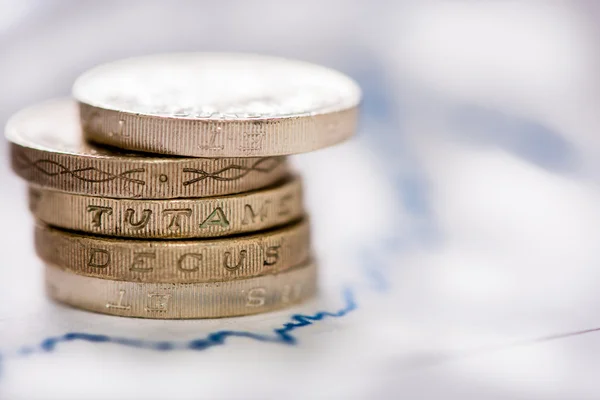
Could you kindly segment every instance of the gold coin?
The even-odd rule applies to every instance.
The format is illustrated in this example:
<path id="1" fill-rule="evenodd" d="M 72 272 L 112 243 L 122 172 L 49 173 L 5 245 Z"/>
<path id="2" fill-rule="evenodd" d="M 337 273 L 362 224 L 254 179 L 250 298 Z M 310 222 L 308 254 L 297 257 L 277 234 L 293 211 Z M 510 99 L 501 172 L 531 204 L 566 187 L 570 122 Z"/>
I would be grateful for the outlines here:
<path id="1" fill-rule="evenodd" d="M 336 71 L 316 65 L 287 59 L 246 54 L 190 53 L 186 54 L 166 54 L 127 59 L 99 66 L 83 74 L 74 84 L 73 95 L 79 101 L 81 118 L 86 138 L 93 141 L 126 149 L 176 155 L 207 157 L 247 157 L 284 155 L 312 151 L 343 141 L 355 134 L 361 93 L 357 84 L 350 78 Z"/>
<path id="2" fill-rule="evenodd" d="M 272 185 L 286 176 L 290 172 L 283 157 L 250 158 L 229 158 L 215 159 L 160 157 L 144 154 L 122 153 L 115 149 L 110 150 L 89 145 L 83 140 L 76 106 L 73 101 L 62 99 L 47 102 L 25 109 L 13 116 L 6 125 L 6 136 L 12 143 L 12 167 L 18 175 L 30 182 L 45 187 L 80 194 L 118 198 L 148 198 L 167 199 L 172 198 L 217 196 L 253 190 Z"/>
<path id="3" fill-rule="evenodd" d="M 225 236 L 235 234 L 254 232 L 282 225 L 301 218 L 304 212 L 303 208 L 301 179 L 296 176 L 276 186 L 241 194 L 206 198 L 162 200 L 143 200 L 115 199 L 72 194 L 31 186 L 29 190 L 29 206 L 34 216 L 43 222 L 52 226 L 88 233 L 121 237 L 150 238 L 192 238 Z"/>
<path id="4" fill-rule="evenodd" d="M 310 231 L 308 222 L 304 220 L 289 226 L 252 235 L 215 239 L 176 241 L 117 239 L 106 237 L 82 235 L 56 229 L 40 224 L 36 225 L 35 238 L 36 250 L 41 259 L 79 274 L 124 281 L 181 283 L 221 281 L 246 278 L 283 271 L 304 263 L 310 256 Z"/>
<path id="5" fill-rule="evenodd" d="M 283 308 L 304 301 L 316 293 L 316 265 L 312 262 L 303 265 L 284 272 L 247 279 L 208 283 L 146 283 L 115 281 L 79 275 L 52 265 L 46 265 L 46 285 L 49 296 L 56 300 L 78 308 L 106 314 L 131 317 L 164 319 L 209 318 L 255 314 Z"/>

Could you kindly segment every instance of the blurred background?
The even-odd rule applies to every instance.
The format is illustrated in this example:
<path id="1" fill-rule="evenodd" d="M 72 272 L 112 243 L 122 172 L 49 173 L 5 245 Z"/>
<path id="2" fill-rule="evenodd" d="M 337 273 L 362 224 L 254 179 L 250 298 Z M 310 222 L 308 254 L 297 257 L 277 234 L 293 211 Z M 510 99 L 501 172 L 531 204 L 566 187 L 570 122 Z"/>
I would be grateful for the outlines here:
<path id="1" fill-rule="evenodd" d="M 600 3 L 586 0 L 554 1 L 356 1 L 150 1 L 0 0 L 0 124 L 22 107 L 52 97 L 69 95 L 72 82 L 81 72 L 97 64 L 121 58 L 159 52 L 194 51 L 244 51 L 284 56 L 318 63 L 341 70 L 356 79 L 365 93 L 359 138 L 341 147 L 295 158 L 306 175 L 308 202 L 315 216 L 316 245 L 324 262 L 323 285 L 345 273 L 339 261 L 354 257 L 355 248 L 370 248 L 386 264 L 384 281 L 391 288 L 382 300 L 374 300 L 374 312 L 354 314 L 351 321 L 327 329 L 343 332 L 329 339 L 338 349 L 310 346 L 305 354 L 322 354 L 324 364 L 287 362 L 285 368 L 299 368 L 315 386 L 304 386 L 324 398 L 392 398 L 404 393 L 411 398 L 595 399 L 600 396 L 594 373 L 600 366 L 600 319 L 598 315 L 600 271 L 600 81 Z M 3 347 L 43 337 L 44 323 L 31 322 L 40 305 L 29 302 L 32 292 L 19 289 L 12 266 L 23 264 L 23 251 L 32 251 L 24 184 L 10 172 L 7 141 L 0 141 L 1 220 L 12 229 L 1 234 L 0 252 L 5 256 L 0 277 L 6 300 L 0 306 L 0 316 L 13 315 L 0 329 Z M 6 398 L 48 398 L 50 392 L 69 398 L 86 393 L 56 387 L 56 381 L 38 378 L 56 365 L 74 375 L 79 368 L 74 364 L 29 359 L 0 367 Z M 273 366 L 278 388 L 246 380 L 256 398 L 305 398 L 306 392 L 288 393 L 282 382 L 294 383 Z M 225 386 L 218 380 L 202 383 L 213 398 L 240 398 L 249 393 Z M 160 373 L 136 365 L 147 388 Z M 112 393 L 100 380 L 94 381 L 97 395 Z M 39 390 L 25 387 L 34 370 Z M 278 363 L 265 356 L 260 363 L 265 370 Z M 79 326 L 102 329 L 88 321 L 68 321 Z M 155 386 L 146 398 L 167 392 Z M 79 347 L 71 352 L 81 358 L 87 349 Z M 374 257 L 359 262 L 368 269 Z M 126 394 L 135 399 L 135 388 Z"/>

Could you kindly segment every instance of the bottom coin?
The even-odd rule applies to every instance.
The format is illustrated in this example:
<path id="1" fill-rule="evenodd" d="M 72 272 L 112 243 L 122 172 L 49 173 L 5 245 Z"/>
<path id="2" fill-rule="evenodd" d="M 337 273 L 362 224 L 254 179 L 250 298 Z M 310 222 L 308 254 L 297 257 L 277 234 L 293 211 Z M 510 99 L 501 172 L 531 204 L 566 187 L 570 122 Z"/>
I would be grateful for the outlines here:
<path id="1" fill-rule="evenodd" d="M 102 313 L 121 316 L 163 319 L 208 318 L 247 315 L 279 309 L 302 301 L 312 296 L 316 291 L 316 265 L 311 262 L 277 274 L 265 275 L 253 278 L 207 283 L 145 283 L 116 281 L 75 274 L 50 264 L 46 268 L 46 285 L 49 296 L 56 300 L 75 307 Z"/>

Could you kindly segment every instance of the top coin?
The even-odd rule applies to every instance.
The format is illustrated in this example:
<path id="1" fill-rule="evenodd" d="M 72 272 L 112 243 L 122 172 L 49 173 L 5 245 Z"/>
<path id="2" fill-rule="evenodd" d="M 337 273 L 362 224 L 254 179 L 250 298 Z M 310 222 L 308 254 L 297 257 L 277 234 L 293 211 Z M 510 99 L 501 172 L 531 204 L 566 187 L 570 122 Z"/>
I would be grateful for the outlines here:
<path id="1" fill-rule="evenodd" d="M 87 139 L 97 142 L 127 149 L 175 155 L 203 157 L 247 157 L 284 155 L 311 151 L 341 142 L 354 134 L 361 95 L 360 88 L 352 79 L 331 69 L 307 63 L 272 57 L 244 54 L 189 53 L 158 55 L 127 59 L 99 66 L 88 71 L 77 79 L 73 88 L 73 95 L 79 101 L 82 125 Z"/>

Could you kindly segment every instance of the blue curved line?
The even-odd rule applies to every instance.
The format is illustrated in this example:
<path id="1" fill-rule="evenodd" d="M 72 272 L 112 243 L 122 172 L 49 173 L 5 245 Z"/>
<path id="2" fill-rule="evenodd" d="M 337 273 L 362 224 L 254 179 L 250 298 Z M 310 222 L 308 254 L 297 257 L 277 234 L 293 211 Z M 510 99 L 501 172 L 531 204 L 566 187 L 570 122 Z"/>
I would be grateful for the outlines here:
<path id="1" fill-rule="evenodd" d="M 292 345 L 297 344 L 297 338 L 291 333 L 296 330 L 313 324 L 326 318 L 339 318 L 357 309 L 354 292 L 352 288 L 344 288 L 342 293 L 345 303 L 343 307 L 336 312 L 320 311 L 312 315 L 298 314 L 290 316 L 291 321 L 285 323 L 280 327 L 273 330 L 273 335 L 266 335 L 245 331 L 219 331 L 213 332 L 202 338 L 180 343 L 168 341 L 150 341 L 121 337 L 115 337 L 106 335 L 75 332 L 67 333 L 63 335 L 44 339 L 37 347 L 23 347 L 18 351 L 18 355 L 25 356 L 33 353 L 48 352 L 54 351 L 59 344 L 76 341 L 82 341 L 92 343 L 113 343 L 129 347 L 147 349 L 159 351 L 168 351 L 180 349 L 186 349 L 201 351 L 212 347 L 224 345 L 228 337 L 243 337 L 258 341 Z"/>

